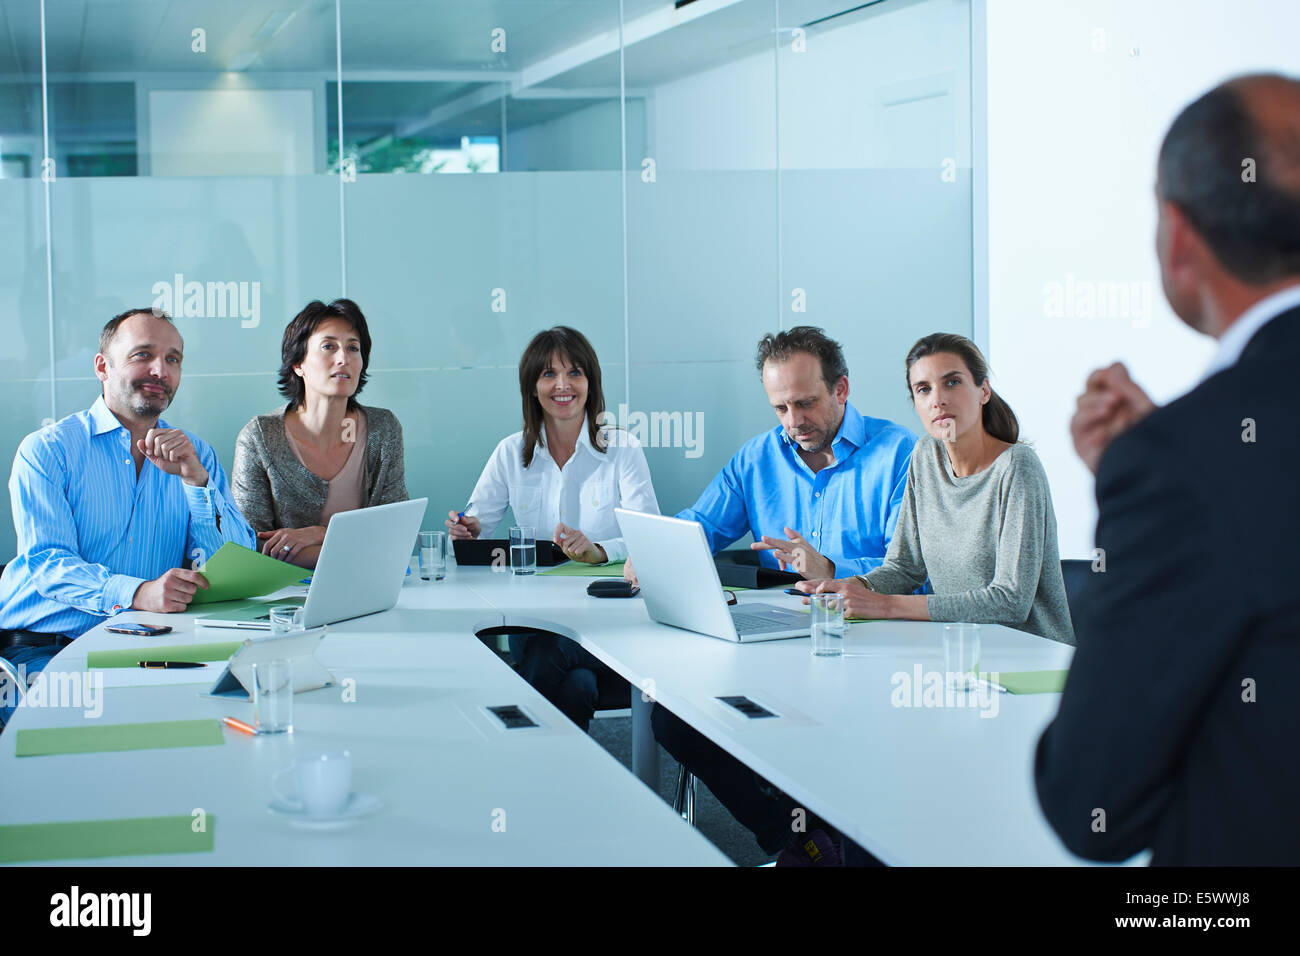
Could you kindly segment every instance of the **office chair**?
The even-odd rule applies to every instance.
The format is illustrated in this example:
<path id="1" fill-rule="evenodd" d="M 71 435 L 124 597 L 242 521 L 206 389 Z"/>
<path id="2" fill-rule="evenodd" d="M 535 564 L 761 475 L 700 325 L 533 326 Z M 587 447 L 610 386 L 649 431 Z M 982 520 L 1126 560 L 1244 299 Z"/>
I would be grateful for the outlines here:
<path id="1" fill-rule="evenodd" d="M 1072 624 L 1077 621 L 1083 606 L 1083 595 L 1088 585 L 1092 571 L 1092 562 L 1085 559 L 1062 559 L 1061 567 Z"/>

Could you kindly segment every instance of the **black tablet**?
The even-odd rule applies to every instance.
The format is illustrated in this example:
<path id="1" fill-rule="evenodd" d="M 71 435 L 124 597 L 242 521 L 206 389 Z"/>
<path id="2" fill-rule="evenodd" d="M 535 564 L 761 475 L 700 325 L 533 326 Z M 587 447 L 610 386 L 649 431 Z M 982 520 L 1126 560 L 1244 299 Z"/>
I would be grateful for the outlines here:
<path id="1" fill-rule="evenodd" d="M 510 539 L 481 539 L 453 539 L 453 547 L 456 563 L 461 566 L 488 566 L 495 563 L 499 566 L 508 568 L 510 564 Z M 536 540 L 537 553 L 536 562 L 538 567 L 552 567 L 570 561 L 559 546 L 550 540 Z"/>

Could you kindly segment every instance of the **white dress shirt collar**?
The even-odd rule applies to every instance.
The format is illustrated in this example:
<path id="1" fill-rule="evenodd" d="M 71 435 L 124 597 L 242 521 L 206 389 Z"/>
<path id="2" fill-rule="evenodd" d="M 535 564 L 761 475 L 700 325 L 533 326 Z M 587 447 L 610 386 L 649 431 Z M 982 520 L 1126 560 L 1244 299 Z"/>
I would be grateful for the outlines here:
<path id="1" fill-rule="evenodd" d="M 575 452 L 584 446 L 595 455 L 596 451 L 590 440 L 587 415 L 584 415 L 582 426 L 578 436 Z M 549 458 L 554 459 L 549 450 L 549 445 L 546 438 L 546 429 L 545 422 L 541 425 L 539 446 L 538 451 L 544 452 Z"/>
<path id="2" fill-rule="evenodd" d="M 1258 301 L 1239 316 L 1218 340 L 1218 346 L 1210 364 L 1202 377 L 1202 381 L 1235 364 L 1249 341 L 1263 326 L 1278 315 L 1300 306 L 1300 283 L 1270 295 Z"/>

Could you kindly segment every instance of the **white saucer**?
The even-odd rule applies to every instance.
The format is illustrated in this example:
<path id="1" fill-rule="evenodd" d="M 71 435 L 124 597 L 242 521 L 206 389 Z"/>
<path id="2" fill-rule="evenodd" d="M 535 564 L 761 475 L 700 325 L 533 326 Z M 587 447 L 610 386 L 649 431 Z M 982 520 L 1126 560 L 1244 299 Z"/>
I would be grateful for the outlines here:
<path id="1" fill-rule="evenodd" d="M 347 804 L 338 813 L 319 815 L 307 813 L 299 803 L 290 803 L 275 797 L 268 805 L 268 811 L 289 820 L 292 825 L 302 827 L 318 829 L 329 829 L 347 826 L 380 809 L 383 805 L 380 799 L 372 795 L 353 792 L 350 796 Z"/>

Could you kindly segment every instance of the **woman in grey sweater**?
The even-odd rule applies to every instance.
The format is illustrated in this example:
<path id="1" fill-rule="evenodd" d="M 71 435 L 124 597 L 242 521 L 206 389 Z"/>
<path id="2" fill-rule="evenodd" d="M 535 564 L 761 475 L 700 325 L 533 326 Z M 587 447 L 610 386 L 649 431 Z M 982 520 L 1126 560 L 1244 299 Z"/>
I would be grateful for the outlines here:
<path id="1" fill-rule="evenodd" d="M 289 402 L 279 411 L 253 418 L 238 435 L 231 489 L 242 514 L 257 533 L 263 553 L 306 567 L 314 567 L 330 517 L 337 512 L 406 500 L 402 431 L 396 417 L 386 409 L 362 406 L 354 398 L 365 384 L 371 346 L 366 320 L 354 301 L 342 298 L 328 304 L 311 301 L 289 324 L 283 336 L 279 389 Z"/>
<path id="2" fill-rule="evenodd" d="M 886 618 L 1002 624 L 1065 643 L 1075 643 L 1059 560 L 1056 522 L 1046 475 L 1036 454 L 1018 440 L 1018 421 L 1010 408 L 989 386 L 987 363 L 975 345 L 960 335 L 937 333 L 922 338 L 910 350 L 906 363 L 908 390 L 928 435 L 919 440 L 912 455 L 902 510 L 882 566 L 863 576 L 836 581 L 802 582 L 801 591 L 836 590 L 845 594 L 846 615 L 876 619 Z M 915 594 L 928 577 L 933 594 Z"/>

